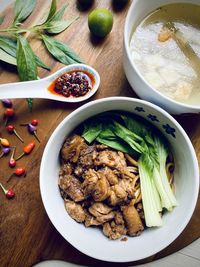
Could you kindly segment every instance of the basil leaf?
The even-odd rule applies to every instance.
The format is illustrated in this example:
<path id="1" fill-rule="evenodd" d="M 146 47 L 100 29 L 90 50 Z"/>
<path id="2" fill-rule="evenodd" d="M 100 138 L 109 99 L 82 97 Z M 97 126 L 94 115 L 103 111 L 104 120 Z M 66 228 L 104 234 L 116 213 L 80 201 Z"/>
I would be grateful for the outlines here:
<path id="1" fill-rule="evenodd" d="M 57 34 L 63 31 L 71 25 L 74 21 L 78 19 L 78 17 L 76 17 L 69 20 L 61 21 L 51 21 L 47 23 L 46 23 L 44 28 L 46 32 L 53 34 Z"/>
<path id="2" fill-rule="evenodd" d="M 14 24 L 23 22 L 32 12 L 35 6 L 36 2 L 36 0 L 17 0 L 15 1 L 14 12 L 15 16 L 14 17 Z"/>
<path id="3" fill-rule="evenodd" d="M 5 62 L 13 65 L 17 65 L 16 59 L 10 55 L 0 48 L 0 60 L 4 61 Z"/>
<path id="4" fill-rule="evenodd" d="M 33 99 L 31 98 L 27 98 L 26 100 L 28 105 L 29 111 L 32 112 L 33 106 Z"/>
<path id="5" fill-rule="evenodd" d="M 5 36 L 0 36 L 0 48 L 2 49 L 10 55 L 16 58 L 16 51 L 17 45 L 16 40 L 13 39 L 9 37 Z"/>
<path id="6" fill-rule="evenodd" d="M 47 18 L 45 22 L 49 21 L 49 19 L 51 19 L 55 13 L 57 8 L 56 4 L 56 0 L 52 0 L 50 10 Z"/>
<path id="7" fill-rule="evenodd" d="M 84 63 L 84 61 L 69 47 L 64 43 L 60 41 L 53 38 L 49 37 L 46 35 L 42 35 L 42 38 L 45 45 L 50 54 L 54 56 L 57 60 L 66 65 L 76 63 Z"/>
<path id="8" fill-rule="evenodd" d="M 2 24 L 4 20 L 4 16 L 1 16 L 0 19 L 0 26 Z"/>
<path id="9" fill-rule="evenodd" d="M 17 58 L 17 67 L 20 79 L 20 80 L 25 81 L 32 80 L 36 80 L 37 78 L 37 67 L 35 57 L 33 52 L 29 44 L 25 38 L 21 36 L 18 36 L 17 41 L 17 54 L 16 52 Z"/>
<path id="10" fill-rule="evenodd" d="M 61 9 L 56 12 L 48 21 L 50 22 L 51 21 L 57 21 L 61 20 L 64 14 L 65 10 L 67 7 L 67 5 L 64 5 Z"/>
<path id="11" fill-rule="evenodd" d="M 35 54 L 34 54 L 37 66 L 43 68 L 47 70 L 50 70 L 50 67 L 49 67 Z"/>
<path id="12" fill-rule="evenodd" d="M 17 43 L 15 39 L 5 36 L 0 36 L 0 48 L 2 49 L 10 55 L 16 58 Z M 37 66 L 41 67 L 45 69 L 50 70 L 50 68 L 44 63 L 42 61 L 38 56 L 34 54 Z"/>

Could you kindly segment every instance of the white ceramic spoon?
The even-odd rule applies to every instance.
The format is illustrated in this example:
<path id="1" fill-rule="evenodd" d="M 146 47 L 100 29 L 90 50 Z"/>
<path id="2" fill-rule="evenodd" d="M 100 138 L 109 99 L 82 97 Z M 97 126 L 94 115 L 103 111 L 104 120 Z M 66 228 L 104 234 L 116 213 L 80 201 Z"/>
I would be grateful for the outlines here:
<path id="1" fill-rule="evenodd" d="M 97 71 L 91 67 L 87 65 L 83 64 L 71 64 L 73 65 L 66 66 L 53 74 L 44 78 L 38 80 L 23 82 L 4 84 L 0 85 L 0 99 L 27 98 L 37 98 L 50 99 L 65 102 L 78 102 L 83 101 L 91 97 L 97 90 L 99 86 L 100 82 L 100 77 Z M 94 83 L 93 87 L 86 95 L 79 97 L 67 97 L 51 93 L 48 89 L 51 83 L 64 73 L 73 71 L 75 70 L 86 71 L 94 77 Z"/>

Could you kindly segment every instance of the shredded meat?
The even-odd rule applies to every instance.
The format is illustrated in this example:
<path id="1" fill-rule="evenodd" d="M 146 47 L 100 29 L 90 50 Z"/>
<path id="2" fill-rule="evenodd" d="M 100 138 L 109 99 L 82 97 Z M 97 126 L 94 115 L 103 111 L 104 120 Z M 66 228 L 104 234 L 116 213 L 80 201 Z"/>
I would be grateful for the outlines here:
<path id="1" fill-rule="evenodd" d="M 121 237 L 127 233 L 127 230 L 125 226 L 125 222 L 124 222 L 122 214 L 119 212 L 117 212 L 113 221 L 105 223 L 103 226 L 103 232 L 109 239 L 113 239 L 113 240 L 121 238 Z"/>
<path id="2" fill-rule="evenodd" d="M 96 143 L 89 145 L 85 142 L 83 138 L 77 135 L 74 135 L 66 139 L 61 150 L 61 168 L 59 174 L 59 186 L 61 194 L 65 202 L 65 206 L 66 210 L 71 217 L 78 222 L 83 223 L 86 227 L 95 226 L 102 228 L 104 235 L 111 239 L 118 239 L 125 235 L 134 236 L 139 234 L 143 229 L 144 214 L 141 199 L 140 189 L 138 190 L 139 181 L 138 170 L 136 166 L 127 166 L 131 159 L 126 157 L 123 152 L 118 152 L 104 145 Z"/>
<path id="3" fill-rule="evenodd" d="M 101 171 L 105 176 L 110 185 L 114 185 L 118 183 L 118 178 L 117 173 L 113 170 L 112 170 L 108 167 L 104 167 L 106 168 L 101 169 Z"/>
<path id="4" fill-rule="evenodd" d="M 109 221 L 114 218 L 115 214 L 116 213 L 112 210 L 113 209 L 104 204 L 100 202 L 98 203 L 99 202 L 95 203 L 89 208 L 89 212 L 95 217 L 97 218 L 95 219 L 101 223 L 103 223 Z"/>
<path id="5" fill-rule="evenodd" d="M 82 189 L 81 183 L 77 178 L 72 175 L 65 175 L 60 177 L 59 184 L 60 188 L 73 200 L 76 202 L 80 202 L 80 201 L 84 200 L 84 195 Z"/>
<path id="6" fill-rule="evenodd" d="M 100 151 L 95 159 L 94 164 L 97 166 L 107 166 L 111 168 L 114 168 L 119 170 L 123 169 L 127 166 L 126 163 L 125 158 L 123 155 L 123 153 L 114 151 L 107 149 L 106 150 Z"/>
<path id="7" fill-rule="evenodd" d="M 86 145 L 83 138 L 77 135 L 75 135 L 70 138 L 68 138 L 64 144 L 62 149 L 61 150 L 62 160 L 65 162 L 73 162 L 73 163 L 77 162 L 78 159 L 81 151 Z"/>
<path id="8" fill-rule="evenodd" d="M 106 178 L 102 173 L 98 173 L 100 178 L 97 182 L 95 186 L 94 185 L 94 190 L 92 194 L 93 199 L 96 201 L 102 201 L 108 198 L 110 194 L 110 187 L 108 182 Z"/>
<path id="9" fill-rule="evenodd" d="M 73 202 L 75 201 L 65 200 L 65 207 L 69 215 L 78 222 L 83 222 L 85 221 L 86 215 L 83 209 L 80 204 Z"/>
<path id="10" fill-rule="evenodd" d="M 135 236 L 139 235 L 144 228 L 143 224 L 137 211 L 134 206 L 130 204 L 131 205 L 126 206 L 122 208 L 123 216 L 127 226 L 127 230 L 129 235 L 131 236 Z"/>

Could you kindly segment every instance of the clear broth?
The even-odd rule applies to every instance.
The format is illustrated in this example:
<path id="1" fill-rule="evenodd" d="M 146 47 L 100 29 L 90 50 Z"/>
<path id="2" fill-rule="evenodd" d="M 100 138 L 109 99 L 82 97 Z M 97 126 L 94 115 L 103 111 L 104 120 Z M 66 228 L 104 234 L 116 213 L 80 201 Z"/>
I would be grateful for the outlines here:
<path id="1" fill-rule="evenodd" d="M 177 101 L 189 104 L 196 105 L 200 105 L 200 6 L 191 4 L 169 4 L 157 9 L 146 17 L 134 30 L 130 41 L 130 49 L 133 60 L 137 68 L 146 81 L 152 85 L 156 89 L 163 94 Z M 184 39 L 186 42 L 186 47 L 185 45 L 181 47 L 177 42 L 176 36 L 164 42 L 161 42 L 157 39 L 159 34 L 164 25 L 169 22 L 172 23 Z"/>

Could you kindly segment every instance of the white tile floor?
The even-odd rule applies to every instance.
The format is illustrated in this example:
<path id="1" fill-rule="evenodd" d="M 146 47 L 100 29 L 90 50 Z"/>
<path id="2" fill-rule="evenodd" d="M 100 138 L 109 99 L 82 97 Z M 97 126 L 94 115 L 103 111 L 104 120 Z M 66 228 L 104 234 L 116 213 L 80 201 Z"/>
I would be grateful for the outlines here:
<path id="1" fill-rule="evenodd" d="M 200 267 L 200 239 L 198 239 L 190 245 L 183 249 L 171 255 L 156 261 L 146 264 L 138 265 L 138 267 Z M 50 261 L 45 261 L 38 264 L 33 267 L 77 267 L 82 265 L 75 265 L 67 262 L 61 261 L 57 261 L 54 260 Z"/>

